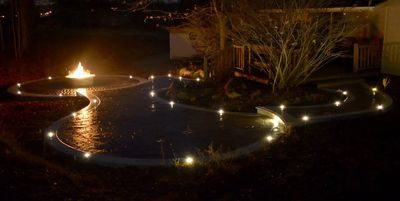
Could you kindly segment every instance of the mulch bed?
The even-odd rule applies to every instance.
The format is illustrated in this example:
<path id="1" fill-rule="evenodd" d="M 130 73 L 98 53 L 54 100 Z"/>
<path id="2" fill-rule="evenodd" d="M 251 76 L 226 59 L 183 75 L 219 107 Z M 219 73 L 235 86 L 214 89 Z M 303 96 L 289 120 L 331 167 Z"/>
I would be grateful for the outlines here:
<path id="1" fill-rule="evenodd" d="M 272 94 L 271 85 L 266 85 L 235 78 L 230 82 L 229 87 L 225 90 L 214 83 L 210 83 L 185 81 L 184 82 L 176 81 L 171 85 L 166 93 L 160 95 L 167 99 L 171 99 L 181 103 L 207 108 L 216 109 L 223 108 L 228 111 L 241 112 L 255 112 L 255 106 L 278 106 L 282 104 L 289 106 L 304 106 L 326 104 L 332 104 L 336 101 L 340 101 L 345 98 L 342 94 L 335 91 L 329 90 L 319 89 L 315 86 L 311 85 L 307 85 L 301 86 L 295 89 L 273 93 Z"/>

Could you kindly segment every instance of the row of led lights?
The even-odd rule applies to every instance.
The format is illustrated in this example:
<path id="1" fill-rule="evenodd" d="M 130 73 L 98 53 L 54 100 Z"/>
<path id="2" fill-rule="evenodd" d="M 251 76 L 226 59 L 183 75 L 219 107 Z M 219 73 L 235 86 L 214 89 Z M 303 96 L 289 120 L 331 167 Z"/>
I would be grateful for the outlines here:
<path id="1" fill-rule="evenodd" d="M 194 164 L 195 163 L 195 159 L 191 156 L 188 156 L 184 158 L 184 164 L 189 166 Z M 92 153 L 90 152 L 82 152 L 82 157 L 88 159 L 92 157 Z M 51 131 L 47 133 L 47 135 L 51 140 L 55 135 L 55 133 Z"/>
<path id="2" fill-rule="evenodd" d="M 306 122 L 310 120 L 310 117 L 307 115 L 303 115 L 301 118 L 302 121 Z M 377 106 L 376 104 L 376 109 L 379 110 L 383 110 L 384 108 L 383 104 L 378 104 Z M 338 107 L 343 103 L 340 101 L 335 101 L 334 104 L 337 108 Z M 372 90 L 374 97 L 377 91 L 378 91 L 377 87 L 374 87 L 370 90 Z M 280 105 L 279 107 L 282 111 L 284 110 L 286 106 L 284 105 Z M 348 95 L 348 92 L 346 91 L 342 91 L 343 96 L 344 95 Z"/>
<path id="3" fill-rule="evenodd" d="M 154 80 L 155 76 L 153 75 L 152 74 L 149 78 L 149 80 Z M 198 76 L 195 80 L 198 82 L 202 81 L 201 80 Z M 180 76 L 177 78 L 181 81 L 184 79 L 182 78 L 184 77 Z M 172 74 L 171 75 L 170 73 L 166 75 L 170 78 L 172 77 Z"/>
<path id="4" fill-rule="evenodd" d="M 194 162 L 194 158 L 191 156 L 187 156 L 184 161 L 186 165 L 192 165 Z M 310 120 L 310 117 L 307 115 L 303 115 L 301 119 L 306 122 Z M 83 152 L 83 157 L 88 158 L 92 157 L 90 152 Z M 270 142 L 274 139 L 271 134 L 266 137 L 266 141 Z M 378 104 L 376 108 L 379 110 L 383 110 L 384 108 L 382 104 Z M 221 117 L 224 113 L 223 109 L 221 109 L 217 110 L 217 112 Z M 337 107 L 341 105 L 341 101 L 335 101 L 334 104 Z M 373 89 L 372 87 L 373 95 L 375 95 L 378 90 L 375 86 Z M 48 137 L 52 138 L 55 134 L 52 132 L 48 132 Z M 276 133 L 279 129 L 278 127 L 274 126 L 272 130 Z M 153 97 L 157 94 L 153 91 L 153 90 L 150 92 L 150 96 Z M 287 107 L 283 104 L 278 107 L 282 110 L 283 110 Z M 173 108 L 174 104 L 175 104 L 173 100 L 168 103 L 172 106 L 170 107 Z M 346 91 L 342 91 L 343 96 L 348 94 L 348 92 Z M 152 74 L 149 79 L 154 80 L 154 76 Z M 131 74 L 128 78 L 132 79 L 134 78 Z M 182 76 L 179 76 L 178 80 L 182 80 Z M 98 101 L 95 99 L 93 99 L 93 102 L 95 103 Z M 172 75 L 168 73 L 168 77 L 172 77 Z M 50 75 L 48 78 L 50 81 L 52 78 Z M 19 88 L 21 85 L 19 82 L 17 85 Z M 72 113 L 73 116 L 76 117 L 76 113 Z M 200 81 L 200 78 L 197 78 L 196 81 Z M 18 94 L 20 94 L 20 91 L 18 91 Z M 62 94 L 59 95 L 62 96 Z"/>

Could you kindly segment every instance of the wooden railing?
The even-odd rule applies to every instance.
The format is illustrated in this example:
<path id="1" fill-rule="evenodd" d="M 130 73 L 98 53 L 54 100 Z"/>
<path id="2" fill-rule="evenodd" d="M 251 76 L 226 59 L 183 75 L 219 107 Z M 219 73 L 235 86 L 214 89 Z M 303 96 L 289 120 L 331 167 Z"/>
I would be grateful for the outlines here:
<path id="1" fill-rule="evenodd" d="M 353 71 L 356 72 L 364 70 L 377 69 L 381 68 L 382 60 L 382 46 L 380 45 L 361 45 L 356 43 L 354 44 L 353 65 Z"/>
<path id="2" fill-rule="evenodd" d="M 244 70 L 245 68 L 245 47 L 243 46 L 234 45 L 234 52 L 233 56 L 234 64 L 234 68 Z"/>

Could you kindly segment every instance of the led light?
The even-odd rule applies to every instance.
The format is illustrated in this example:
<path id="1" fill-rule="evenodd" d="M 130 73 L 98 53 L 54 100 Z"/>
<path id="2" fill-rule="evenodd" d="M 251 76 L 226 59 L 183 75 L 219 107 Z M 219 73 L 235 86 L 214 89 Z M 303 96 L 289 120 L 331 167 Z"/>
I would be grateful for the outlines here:
<path id="1" fill-rule="evenodd" d="M 50 80 L 52 80 L 52 77 L 50 76 L 47 78 Z"/>
<path id="2" fill-rule="evenodd" d="M 16 84 L 18 85 L 16 86 L 21 87 L 21 84 L 19 83 Z"/>
<path id="3" fill-rule="evenodd" d="M 194 161 L 194 158 L 190 156 L 187 156 L 185 159 L 185 164 L 188 165 L 193 165 Z"/>
<path id="4" fill-rule="evenodd" d="M 280 122 L 281 124 L 281 119 L 277 116 L 275 114 L 273 119 L 271 119 L 272 124 L 273 122 L 273 127 L 279 127 Z"/>
<path id="5" fill-rule="evenodd" d="M 175 101 L 170 101 L 169 103 L 171 107 L 172 108 L 173 108 L 175 103 L 173 102 Z"/>
<path id="6" fill-rule="evenodd" d="M 278 132 L 279 131 L 279 127 L 273 127 L 272 130 L 274 132 Z"/>
<path id="7" fill-rule="evenodd" d="M 305 115 L 302 117 L 303 122 L 304 121 L 309 121 L 309 116 Z"/>
<path id="8" fill-rule="evenodd" d="M 86 158 L 90 158 L 91 157 L 91 153 L 90 152 L 86 152 L 82 155 Z"/>
<path id="9" fill-rule="evenodd" d="M 378 88 L 377 87 L 373 87 L 372 90 L 373 92 L 377 92 L 378 90 Z"/>
<path id="10" fill-rule="evenodd" d="M 182 81 L 182 76 L 179 76 L 179 80 Z"/>
<path id="11" fill-rule="evenodd" d="M 150 94 L 151 97 L 154 97 L 155 96 L 155 92 L 153 91 L 151 91 Z"/>
<path id="12" fill-rule="evenodd" d="M 50 139 L 51 138 L 55 135 L 53 132 L 48 132 L 47 135 Z"/>
<path id="13" fill-rule="evenodd" d="M 199 82 L 200 80 L 200 78 L 196 78 L 196 81 Z"/>
<path id="14" fill-rule="evenodd" d="M 278 107 L 282 110 L 286 109 L 285 108 L 285 105 L 282 104 Z"/>
<path id="15" fill-rule="evenodd" d="M 129 75 L 129 79 L 132 79 L 134 77 L 131 75 Z"/>
<path id="16" fill-rule="evenodd" d="M 224 110 L 223 109 L 219 109 L 218 112 L 221 117 L 224 113 Z"/>
<path id="17" fill-rule="evenodd" d="M 335 101 L 334 104 L 335 106 L 339 107 L 341 104 L 341 102 L 339 101 Z"/>
<path id="18" fill-rule="evenodd" d="M 347 95 L 349 93 L 346 91 L 342 91 L 343 96 L 344 95 Z"/>
<path id="19" fill-rule="evenodd" d="M 93 99 L 93 103 L 97 103 L 98 102 L 97 99 Z"/>
<path id="20" fill-rule="evenodd" d="M 266 139 L 269 143 L 270 142 L 273 140 L 273 137 L 271 136 L 267 136 Z"/>
<path id="21" fill-rule="evenodd" d="M 17 91 L 17 95 L 18 93 L 20 96 L 21 92 L 22 91 Z"/>
<path id="22" fill-rule="evenodd" d="M 172 77 L 172 76 L 169 72 L 168 77 Z"/>
<path id="23" fill-rule="evenodd" d="M 379 105 L 377 105 L 376 108 L 378 110 L 383 110 L 384 108 L 385 107 L 381 104 Z"/>

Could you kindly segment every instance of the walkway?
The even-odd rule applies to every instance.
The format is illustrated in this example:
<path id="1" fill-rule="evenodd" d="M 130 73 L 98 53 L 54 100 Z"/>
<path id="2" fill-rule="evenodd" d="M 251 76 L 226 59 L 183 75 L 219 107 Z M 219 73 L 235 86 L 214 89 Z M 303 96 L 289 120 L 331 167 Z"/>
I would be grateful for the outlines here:
<path id="1" fill-rule="evenodd" d="M 259 107 L 258 112 L 265 115 L 253 114 L 233 113 L 205 109 L 178 104 L 170 100 L 164 100 L 156 96 L 161 93 L 174 81 L 195 82 L 191 80 L 181 80 L 165 76 L 147 80 L 130 76 L 96 76 L 93 87 L 85 89 L 72 88 L 64 78 L 44 79 L 16 85 L 10 88 L 10 92 L 20 96 L 53 97 L 60 97 L 81 95 L 86 97 L 91 101 L 88 106 L 57 121 L 47 129 L 45 134 L 48 143 L 58 150 L 84 160 L 90 160 L 103 165 L 153 165 L 173 165 L 197 162 L 206 162 L 211 160 L 232 158 L 242 156 L 265 147 L 274 141 L 285 131 L 285 123 L 295 126 L 338 118 L 345 118 L 385 111 L 392 103 L 391 98 L 379 91 L 362 84 L 337 85 L 333 90 L 343 95 L 343 99 L 331 104 L 306 107 Z"/>

